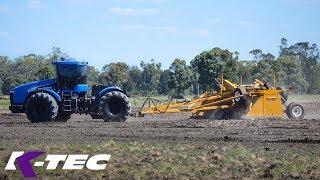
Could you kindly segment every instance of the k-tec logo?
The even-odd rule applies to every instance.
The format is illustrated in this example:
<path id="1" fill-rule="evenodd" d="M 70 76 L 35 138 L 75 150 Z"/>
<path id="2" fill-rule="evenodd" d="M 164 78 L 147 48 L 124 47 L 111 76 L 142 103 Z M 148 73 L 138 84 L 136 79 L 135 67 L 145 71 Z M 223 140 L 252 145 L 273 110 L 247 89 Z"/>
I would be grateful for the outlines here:
<path id="1" fill-rule="evenodd" d="M 60 162 L 64 162 L 62 169 L 67 170 L 81 170 L 84 166 L 91 170 L 102 170 L 106 168 L 106 162 L 110 160 L 111 155 L 105 154 L 100 154 L 94 155 L 89 158 L 89 154 L 72 154 L 68 155 L 62 154 L 48 154 L 45 159 L 48 163 L 46 167 L 47 170 L 55 170 Z M 16 170 L 15 162 L 17 162 L 21 172 L 24 177 L 36 177 L 36 174 L 32 166 L 43 167 L 45 162 L 41 161 L 37 161 L 32 165 L 30 161 L 44 154 L 44 151 L 30 151 L 26 152 L 20 151 L 13 151 L 9 160 L 4 170 Z"/>

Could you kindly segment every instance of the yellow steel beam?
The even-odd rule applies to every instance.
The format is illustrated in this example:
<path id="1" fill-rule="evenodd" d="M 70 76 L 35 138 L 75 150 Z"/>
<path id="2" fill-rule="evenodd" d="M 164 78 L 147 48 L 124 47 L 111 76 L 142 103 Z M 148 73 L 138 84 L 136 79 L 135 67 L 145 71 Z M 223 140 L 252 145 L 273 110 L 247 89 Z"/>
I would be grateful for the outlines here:
<path id="1" fill-rule="evenodd" d="M 241 97 L 246 96 L 251 103 L 247 115 L 249 117 L 261 117 L 265 116 L 272 117 L 284 117 L 283 109 L 284 107 L 282 103 L 280 93 L 283 90 L 271 89 L 266 89 L 261 81 L 256 79 L 254 85 L 246 85 L 240 86 L 222 78 L 222 85 L 221 92 L 205 93 L 198 97 L 189 101 L 177 102 L 171 102 L 164 104 L 159 105 L 151 98 L 147 99 L 144 103 L 144 105 L 148 104 L 148 107 L 144 109 L 139 113 L 144 114 L 148 114 L 171 113 L 188 112 L 188 111 L 192 112 L 192 116 L 200 116 L 201 112 L 210 111 L 218 109 L 225 109 L 232 108 L 234 104 L 233 100 Z M 239 96 L 234 97 L 234 90 L 239 87 L 246 89 L 246 94 Z"/>

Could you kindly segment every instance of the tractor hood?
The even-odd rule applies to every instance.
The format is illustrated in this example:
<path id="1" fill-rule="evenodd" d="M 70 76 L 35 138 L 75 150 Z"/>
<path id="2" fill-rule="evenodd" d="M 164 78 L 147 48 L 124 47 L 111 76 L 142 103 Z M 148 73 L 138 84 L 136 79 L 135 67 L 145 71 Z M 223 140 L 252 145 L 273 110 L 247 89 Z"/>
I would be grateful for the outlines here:
<path id="1" fill-rule="evenodd" d="M 23 84 L 12 89 L 11 91 L 15 91 L 14 92 L 22 90 L 28 90 L 37 88 L 42 87 L 46 87 L 51 86 L 55 84 L 55 80 L 53 79 L 49 79 L 47 80 L 40 80 L 24 84 Z"/>
<path id="2" fill-rule="evenodd" d="M 55 84 L 55 80 L 53 79 L 50 79 L 46 80 L 41 80 L 28 83 L 18 86 L 14 88 L 10 91 L 10 94 L 13 95 L 13 99 L 14 103 L 18 104 L 22 104 L 25 102 L 27 95 L 28 97 L 29 92 L 33 91 L 39 88 L 51 88 Z M 14 95 L 17 94 L 17 96 Z"/>

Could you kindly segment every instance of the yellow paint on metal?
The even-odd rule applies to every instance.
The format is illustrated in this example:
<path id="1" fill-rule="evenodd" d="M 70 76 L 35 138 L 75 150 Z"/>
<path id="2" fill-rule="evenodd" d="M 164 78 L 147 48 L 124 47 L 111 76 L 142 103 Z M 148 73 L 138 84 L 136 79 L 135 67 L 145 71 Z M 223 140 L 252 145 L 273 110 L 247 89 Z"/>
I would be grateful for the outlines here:
<path id="1" fill-rule="evenodd" d="M 284 117 L 284 108 L 281 99 L 280 90 L 270 89 L 268 90 L 261 90 L 257 92 L 252 93 L 251 100 L 250 110 L 247 115 L 247 117 Z"/>
<path id="2" fill-rule="evenodd" d="M 262 82 L 256 79 L 254 85 L 239 85 L 235 84 L 228 80 L 221 78 L 221 90 L 218 92 L 209 93 L 205 93 L 201 95 L 197 98 L 187 101 L 179 102 L 171 102 L 164 104 L 156 104 L 153 99 L 150 98 L 145 101 L 144 105 L 148 103 L 148 107 L 142 107 L 140 114 L 144 115 L 145 114 L 173 113 L 186 112 L 191 112 L 193 117 L 201 117 L 205 111 L 211 111 L 219 109 L 227 109 L 232 108 L 235 104 L 235 99 L 242 97 L 244 97 L 248 99 L 250 103 L 249 112 L 245 115 L 248 117 L 284 117 L 284 106 L 282 103 L 280 94 L 283 90 L 278 90 L 273 88 L 267 89 Z M 245 90 L 245 94 L 235 97 L 234 93 L 237 88 L 243 89 Z"/>

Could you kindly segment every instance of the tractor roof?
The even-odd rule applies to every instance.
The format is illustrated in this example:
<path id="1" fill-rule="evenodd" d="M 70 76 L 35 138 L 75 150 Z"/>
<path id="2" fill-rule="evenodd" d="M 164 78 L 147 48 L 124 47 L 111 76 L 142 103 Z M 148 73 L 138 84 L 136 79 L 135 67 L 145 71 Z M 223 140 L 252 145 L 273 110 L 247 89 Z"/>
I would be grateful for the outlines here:
<path id="1" fill-rule="evenodd" d="M 61 59 L 63 58 L 59 59 L 59 60 L 52 63 L 55 65 L 88 65 L 88 63 L 83 61 L 77 61 L 74 59 L 69 58 L 71 59 L 63 59 L 65 58 Z"/>

